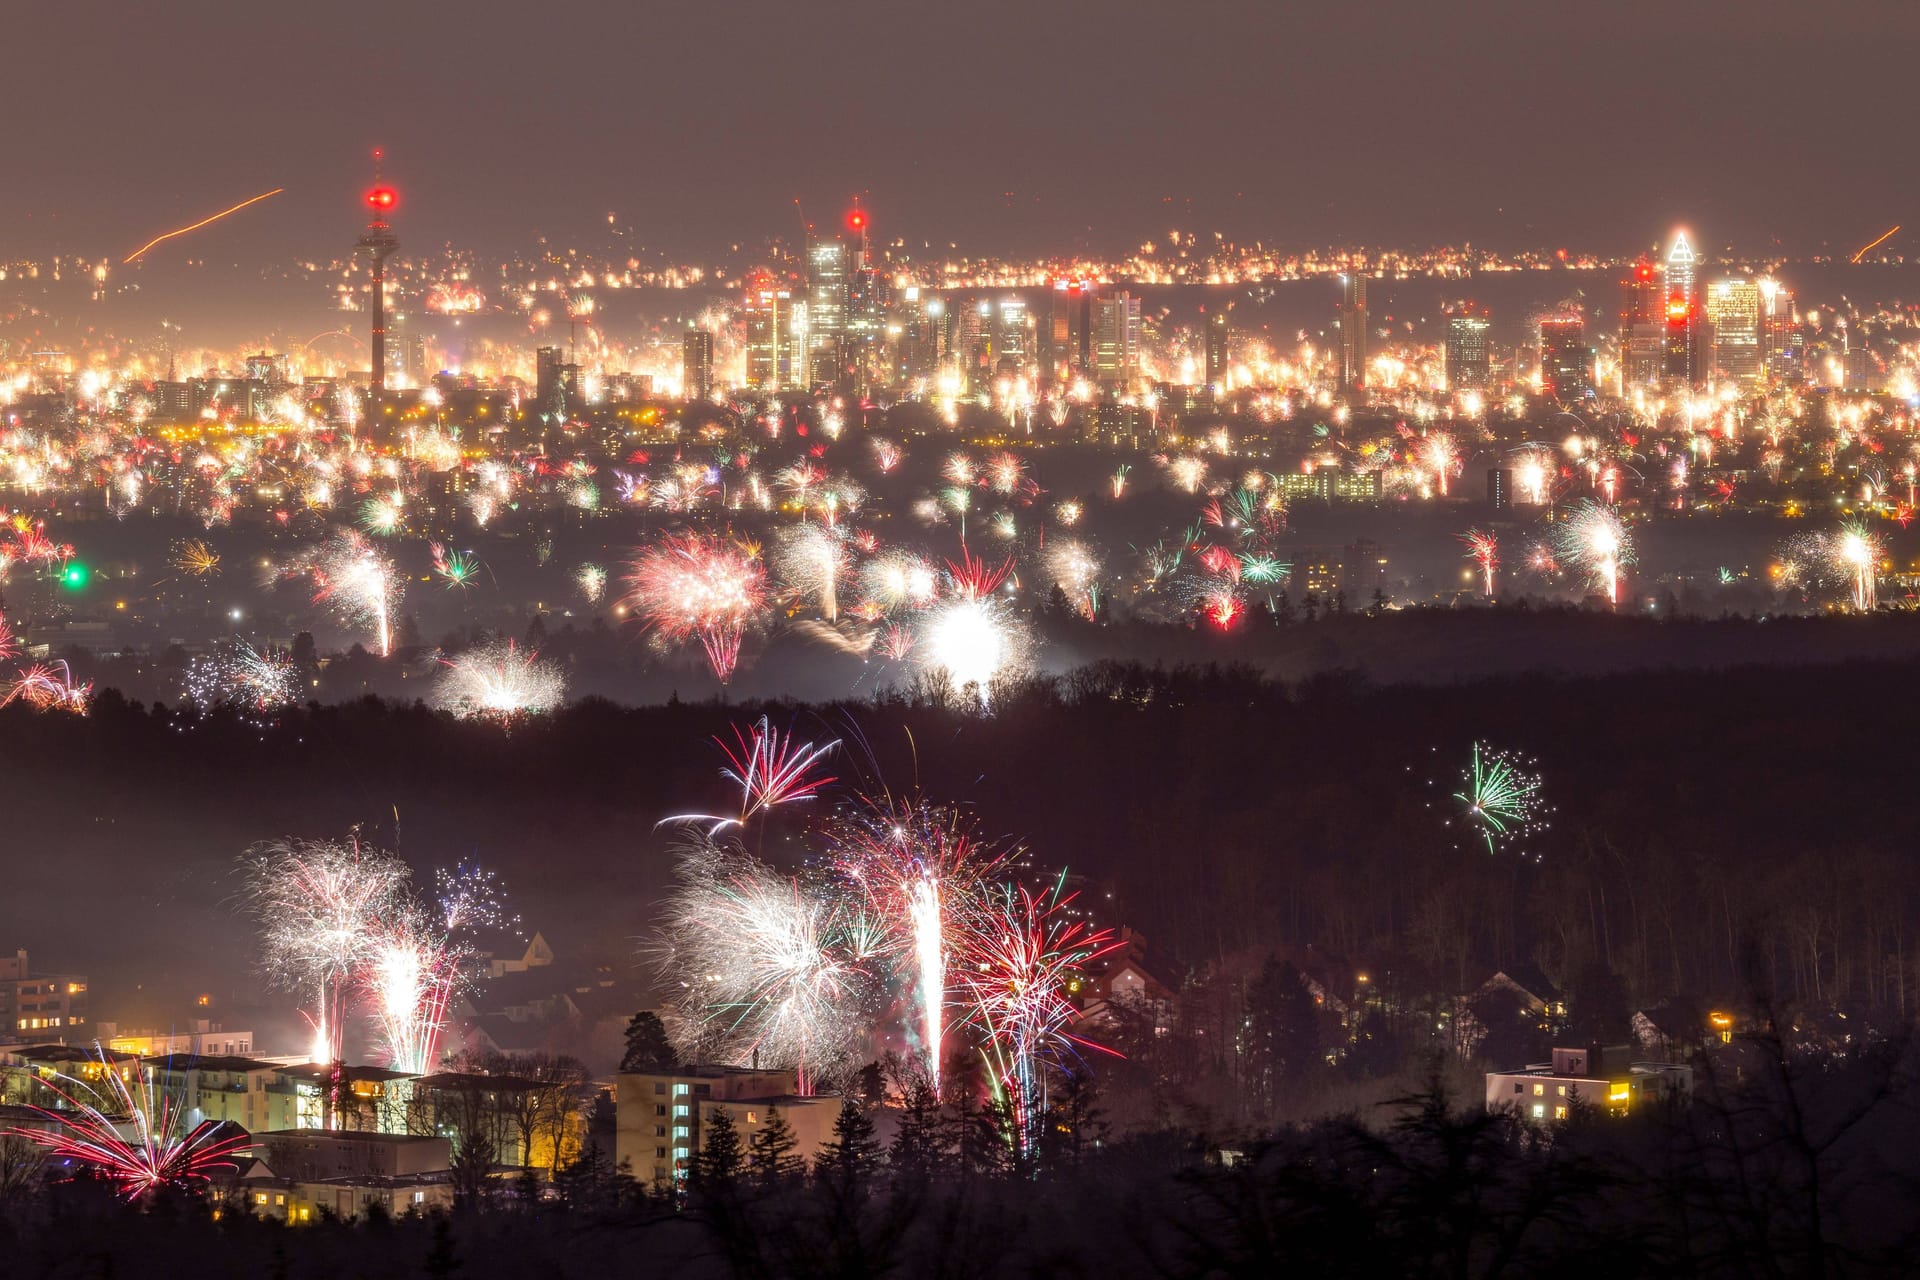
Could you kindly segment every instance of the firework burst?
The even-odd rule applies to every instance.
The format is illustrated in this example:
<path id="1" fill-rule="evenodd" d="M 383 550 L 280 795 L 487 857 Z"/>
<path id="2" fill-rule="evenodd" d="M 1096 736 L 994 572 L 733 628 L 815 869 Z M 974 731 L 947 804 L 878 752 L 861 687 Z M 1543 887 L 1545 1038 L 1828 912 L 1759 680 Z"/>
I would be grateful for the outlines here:
<path id="1" fill-rule="evenodd" d="M 1498 853 L 1503 847 L 1516 846 L 1545 828 L 1550 810 L 1544 801 L 1542 781 L 1532 762 L 1513 753 L 1497 750 L 1475 741 L 1469 763 L 1462 776 L 1461 789 L 1452 796 L 1463 808 L 1463 820 L 1484 843 L 1489 853 Z M 1530 856 L 1524 848 L 1517 850 L 1522 857 Z"/>
<path id="2" fill-rule="evenodd" d="M 534 651 L 521 652 L 512 640 L 489 644 L 453 658 L 443 659 L 445 670 L 434 693 L 436 705 L 462 719 L 478 718 L 508 722 L 556 710 L 564 701 L 566 682 L 564 674 L 554 663 L 540 661 Z"/>
<path id="3" fill-rule="evenodd" d="M 730 540 L 702 533 L 672 535 L 639 554 L 632 576 L 631 605 L 669 644 L 697 637 L 715 675 L 724 685 L 736 669 L 744 634 L 759 618 L 765 607 L 764 573 L 759 563 Z"/>
<path id="4" fill-rule="evenodd" d="M 1618 604 L 1620 571 L 1635 562 L 1634 543 L 1629 529 L 1612 508 L 1591 500 L 1582 500 L 1571 511 L 1558 536 L 1560 562 L 1584 571 L 1593 588 L 1605 594 L 1610 604 Z"/>
<path id="5" fill-rule="evenodd" d="M 64 1159 L 97 1169 L 127 1200 L 138 1200 L 166 1187 L 196 1188 L 206 1183 L 212 1171 L 236 1169 L 231 1157 L 249 1145 L 250 1137 L 219 1122 L 205 1121 L 184 1132 L 181 1111 L 171 1095 L 156 1093 L 148 1076 L 133 1070 L 133 1085 L 96 1044 L 105 1091 L 104 1095 L 86 1081 L 69 1076 L 57 1077 L 68 1086 L 42 1081 L 68 1105 L 60 1109 L 32 1108 L 56 1126 L 53 1130 L 18 1128 L 12 1132 Z"/>

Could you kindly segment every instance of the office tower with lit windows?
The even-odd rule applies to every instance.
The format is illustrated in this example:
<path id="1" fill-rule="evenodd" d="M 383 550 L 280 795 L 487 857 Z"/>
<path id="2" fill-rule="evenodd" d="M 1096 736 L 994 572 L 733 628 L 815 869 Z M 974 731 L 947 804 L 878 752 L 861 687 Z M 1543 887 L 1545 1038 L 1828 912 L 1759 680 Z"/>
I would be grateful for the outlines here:
<path id="1" fill-rule="evenodd" d="M 1622 281 L 1619 335 L 1620 369 L 1623 391 L 1656 385 L 1662 376 L 1665 339 L 1665 314 L 1661 273 L 1651 261 L 1643 257 L 1631 267 Z"/>
<path id="2" fill-rule="evenodd" d="M 1140 298 L 1123 291 L 1094 300 L 1091 312 L 1091 360 L 1093 376 L 1104 388 L 1130 390 L 1138 376 L 1140 353 Z"/>
<path id="3" fill-rule="evenodd" d="M 1365 391 L 1367 376 L 1367 337 L 1368 317 L 1366 277 L 1358 272 L 1350 271 L 1341 275 L 1342 299 L 1339 309 L 1339 323 L 1341 330 L 1341 386 L 1352 393 Z"/>
<path id="4" fill-rule="evenodd" d="M 1664 287 L 1665 301 L 1665 335 L 1662 372 L 1664 377 L 1689 389 L 1697 384 L 1701 373 L 1699 321 L 1700 303 L 1697 290 L 1697 258 L 1685 232 L 1679 231 L 1666 258 Z"/>
<path id="5" fill-rule="evenodd" d="M 1445 373 L 1448 390 L 1456 394 L 1466 392 L 1485 393 L 1490 383 L 1490 321 L 1483 315 L 1466 314 L 1451 317 L 1448 322 L 1445 350 Z"/>
<path id="6" fill-rule="evenodd" d="M 1728 379 L 1745 389 L 1750 389 L 1765 378 L 1765 364 L 1762 343 L 1762 298 L 1759 283 L 1743 278 L 1722 278 L 1711 283 L 1705 291 L 1705 313 L 1711 336 L 1714 377 Z"/>
<path id="7" fill-rule="evenodd" d="M 1544 394 L 1563 407 L 1586 403 L 1595 397 L 1594 351 L 1587 341 L 1584 321 L 1576 316 L 1543 319 L 1540 325 L 1541 377 Z"/>
<path id="8" fill-rule="evenodd" d="M 1757 283 L 1761 297 L 1763 361 L 1768 376 L 1791 382 L 1804 381 L 1806 369 L 1805 337 L 1798 328 L 1793 291 L 1778 281 L 1765 277 Z"/>
<path id="9" fill-rule="evenodd" d="M 1018 297 L 1002 298 L 995 309 L 992 346 L 992 362 L 996 376 L 1018 376 L 1026 371 L 1032 357 L 1033 329 L 1025 300 Z"/>
<path id="10" fill-rule="evenodd" d="M 1057 280 L 1053 284 L 1049 311 L 1039 344 L 1044 382 L 1069 381 L 1077 371 L 1085 371 L 1090 363 L 1089 340 L 1091 325 L 1091 290 L 1085 282 Z"/>
<path id="11" fill-rule="evenodd" d="M 1217 399 L 1227 394 L 1231 363 L 1231 332 L 1229 312 L 1223 307 L 1208 313 L 1205 327 L 1204 370 L 1204 383 L 1211 395 Z"/>
<path id="12" fill-rule="evenodd" d="M 703 329 L 693 329 L 684 334 L 682 345 L 683 373 L 682 390 L 684 398 L 695 401 L 711 400 L 713 388 L 713 341 L 711 333 Z"/>
<path id="13" fill-rule="evenodd" d="M 558 347 L 539 347 L 536 352 L 536 381 L 535 412 L 553 421 L 561 421 L 576 412 L 581 402 L 580 365 L 566 357 Z"/>
<path id="14" fill-rule="evenodd" d="M 746 331 L 746 382 L 749 388 L 769 392 L 793 388 L 804 376 L 805 357 L 795 352 L 795 305 L 789 291 L 775 288 L 759 288 L 750 292 L 745 305 Z"/>

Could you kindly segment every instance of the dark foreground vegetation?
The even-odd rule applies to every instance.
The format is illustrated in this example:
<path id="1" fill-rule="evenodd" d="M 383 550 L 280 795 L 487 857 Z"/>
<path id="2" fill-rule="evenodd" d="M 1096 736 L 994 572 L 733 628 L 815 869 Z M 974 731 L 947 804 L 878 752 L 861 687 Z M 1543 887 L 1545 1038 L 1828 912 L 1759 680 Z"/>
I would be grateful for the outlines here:
<path id="1" fill-rule="evenodd" d="M 786 1151 L 712 1139 L 684 1195 L 647 1194 L 590 1146 L 547 1190 L 456 1175 L 453 1213 L 285 1226 L 208 1197 L 170 1191 L 129 1207 L 85 1181 L 43 1188 L 29 1176 L 0 1181 L 0 1250 L 8 1277 L 408 1277 L 620 1277 L 1351 1276 L 1679 1275 L 1745 1277 L 1909 1274 L 1920 1225 L 1912 1210 L 1920 1167 L 1909 1045 L 1894 1041 L 1811 1057 L 1759 1035 L 1736 1047 L 1737 1068 L 1707 1080 L 1692 1107 L 1616 1118 L 1582 1110 L 1548 1134 L 1503 1115 L 1452 1107 L 1438 1083 L 1368 1114 L 1334 1117 L 1225 1148 L 1176 1129 L 1108 1141 L 1097 1101 L 1080 1096 L 1029 1159 L 1014 1159 L 989 1117 L 909 1108 L 884 1146 L 860 1103 L 846 1104 L 834 1140 L 809 1169 Z"/>

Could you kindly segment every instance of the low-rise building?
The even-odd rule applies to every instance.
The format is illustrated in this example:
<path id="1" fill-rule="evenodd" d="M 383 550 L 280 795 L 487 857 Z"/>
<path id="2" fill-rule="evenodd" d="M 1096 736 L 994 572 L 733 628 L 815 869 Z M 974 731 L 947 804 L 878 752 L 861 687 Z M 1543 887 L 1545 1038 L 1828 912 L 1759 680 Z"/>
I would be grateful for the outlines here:
<path id="1" fill-rule="evenodd" d="M 1692 1096 L 1692 1068 L 1663 1062 L 1630 1062 L 1625 1048 L 1613 1051 L 1590 1048 L 1555 1048 L 1551 1062 L 1486 1074 L 1486 1106 L 1489 1111 L 1510 1110 L 1529 1122 L 1547 1124 L 1568 1120 L 1574 1108 L 1584 1104 L 1615 1115 Z"/>
<path id="2" fill-rule="evenodd" d="M 622 1073 L 616 1080 L 616 1161 L 624 1163 L 639 1181 L 665 1185 L 685 1179 L 717 1109 L 726 1108 L 745 1146 L 769 1122 L 771 1110 L 778 1109 L 794 1132 L 797 1156 L 810 1159 L 830 1140 L 842 1100 L 837 1096 L 798 1097 L 798 1078 L 793 1070 L 764 1070 L 704 1065 L 680 1067 L 670 1072 Z"/>
<path id="3" fill-rule="evenodd" d="M 391 1216 L 451 1207 L 450 1143 L 440 1137 L 296 1129 L 258 1134 L 254 1148 L 255 1161 L 240 1172 L 228 1193 L 258 1215 L 300 1224 L 328 1216 L 350 1221 L 364 1216 L 375 1204 Z"/>
<path id="4" fill-rule="evenodd" d="M 39 1037 L 48 1032 L 51 1039 L 79 1039 L 91 1034 L 88 1019 L 88 978 L 76 973 L 33 973 L 26 949 L 18 949 L 10 956 L 0 956 L 0 1035 Z"/>

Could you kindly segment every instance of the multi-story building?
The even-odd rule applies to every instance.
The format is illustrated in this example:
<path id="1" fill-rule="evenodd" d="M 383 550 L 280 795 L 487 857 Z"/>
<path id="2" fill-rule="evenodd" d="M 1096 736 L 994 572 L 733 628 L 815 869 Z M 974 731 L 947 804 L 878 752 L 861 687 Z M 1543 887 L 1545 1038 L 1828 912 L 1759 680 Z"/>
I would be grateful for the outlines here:
<path id="1" fill-rule="evenodd" d="M 1445 351 L 1445 370 L 1448 390 L 1454 393 L 1473 392 L 1484 393 L 1490 384 L 1490 321 L 1483 315 L 1467 314 L 1451 317 L 1448 322 Z"/>
<path id="2" fill-rule="evenodd" d="M 300 1129 L 259 1133 L 253 1150 L 259 1162 L 243 1172 L 233 1185 L 233 1193 L 260 1217 L 307 1224 L 327 1216 L 346 1222 L 362 1218 L 376 1205 L 390 1217 L 448 1209 L 453 1205 L 450 1143 L 441 1137 Z"/>
<path id="3" fill-rule="evenodd" d="M 91 1033 L 88 1015 L 88 981 L 85 975 L 72 973 L 32 973 L 26 949 L 19 949 L 10 957 L 0 956 L 0 1036 L 46 1039 L 83 1039 Z"/>
<path id="4" fill-rule="evenodd" d="M 1545 318 L 1540 322 L 1540 375 L 1544 394 L 1560 405 L 1567 406 L 1585 403 L 1595 397 L 1594 353 L 1587 341 L 1584 321 L 1577 316 Z"/>
<path id="5" fill-rule="evenodd" d="M 1806 358 L 1805 338 L 1798 326 L 1792 290 L 1772 278 L 1764 278 L 1757 282 L 1761 297 L 1763 358 L 1764 367 L 1770 376 L 1789 381 L 1801 381 L 1805 378 Z"/>
<path id="6" fill-rule="evenodd" d="M 577 412 L 582 402 L 579 364 L 569 359 L 558 347 L 541 347 L 536 350 L 536 390 L 533 412 L 558 420 Z"/>
<path id="7" fill-rule="evenodd" d="M 1663 377 L 1691 389 L 1699 380 L 1699 324 L 1700 302 L 1697 290 L 1697 258 L 1684 231 L 1679 231 L 1666 258 L 1665 281 L 1665 340 L 1663 350 Z"/>
<path id="8" fill-rule="evenodd" d="M 1204 365 L 1204 385 L 1215 399 L 1223 397 L 1228 389 L 1231 366 L 1231 323 L 1229 310 L 1221 306 L 1208 314 L 1205 330 Z"/>
<path id="9" fill-rule="evenodd" d="M 789 1070 L 761 1070 L 706 1065 L 681 1067 L 669 1072 L 622 1073 L 616 1087 L 617 1122 L 615 1158 L 643 1182 L 666 1185 L 686 1178 L 717 1108 L 725 1107 L 745 1146 L 767 1124 L 770 1110 L 777 1108 L 786 1118 L 797 1140 L 796 1155 L 809 1159 L 830 1140 L 841 1102 L 837 1096 L 798 1097 L 796 1072 Z"/>
<path id="10" fill-rule="evenodd" d="M 1714 281 L 1705 292 L 1705 309 L 1712 343 L 1713 371 L 1716 377 L 1729 379 L 1743 388 L 1751 388 L 1765 378 L 1763 342 L 1762 294 L 1758 283 L 1744 278 L 1722 278 Z"/>
<path id="11" fill-rule="evenodd" d="M 691 401 L 706 401 L 711 399 L 714 388 L 713 369 L 713 338 L 711 333 L 703 329 L 692 329 L 682 336 L 682 361 L 683 365 L 682 396 Z"/>
<path id="12" fill-rule="evenodd" d="M 1091 370 L 1096 381 L 1106 387 L 1129 390 L 1138 379 L 1140 356 L 1140 327 L 1141 299 L 1122 291 L 1094 300 L 1091 310 Z"/>
<path id="13" fill-rule="evenodd" d="M 254 1052 L 252 1031 L 244 1029 L 228 1030 L 210 1018 L 188 1019 L 182 1026 L 164 1029 L 122 1029 L 114 1022 L 102 1021 L 96 1026 L 96 1036 L 112 1051 L 138 1054 L 142 1058 L 178 1054 L 225 1057 L 244 1057 Z"/>
<path id="14" fill-rule="evenodd" d="M 1049 385 L 1069 378 L 1077 371 L 1085 371 L 1091 364 L 1090 348 L 1092 289 L 1086 282 L 1055 280 L 1051 291 L 1049 311 L 1038 345 L 1042 368 L 1043 382 Z"/>
<path id="15" fill-rule="evenodd" d="M 1662 376 L 1665 335 L 1665 315 L 1661 275 L 1652 262 L 1643 257 L 1633 265 L 1621 283 L 1622 299 L 1619 334 L 1620 366 L 1622 390 L 1655 385 Z"/>
<path id="16" fill-rule="evenodd" d="M 1367 339 L 1368 317 L 1366 276 L 1358 271 L 1350 271 L 1341 275 L 1342 299 L 1339 309 L 1339 325 L 1341 332 L 1341 387 L 1349 392 L 1363 393 L 1367 384 Z"/>
<path id="17" fill-rule="evenodd" d="M 1485 1102 L 1488 1112 L 1509 1109 L 1530 1122 L 1544 1124 L 1568 1120 L 1574 1108 L 1584 1103 L 1616 1116 L 1692 1095 L 1692 1068 L 1664 1063 L 1626 1061 L 1624 1053 L 1611 1054 L 1595 1048 L 1554 1048 L 1550 1063 L 1529 1065 L 1516 1070 L 1487 1073 Z"/>
<path id="18" fill-rule="evenodd" d="M 751 389 L 768 392 L 788 389 L 798 385 L 805 372 L 804 356 L 795 352 L 795 308 L 789 290 L 774 288 L 759 288 L 749 294 L 746 303 L 746 385 Z"/>
<path id="19" fill-rule="evenodd" d="M 995 376 L 1018 375 L 1027 369 L 1033 359 L 1033 328 L 1026 302 L 1020 297 L 1008 297 L 1000 300 L 995 309 L 992 343 L 992 363 Z"/>
<path id="20" fill-rule="evenodd" d="M 155 1094 L 170 1098 L 186 1129 L 205 1121 L 230 1122 L 255 1133 L 270 1129 L 291 1127 L 295 1121 L 296 1107 L 294 1091 L 281 1080 L 279 1065 L 242 1056 L 220 1056 L 183 1052 L 141 1058 L 138 1068 Z"/>

